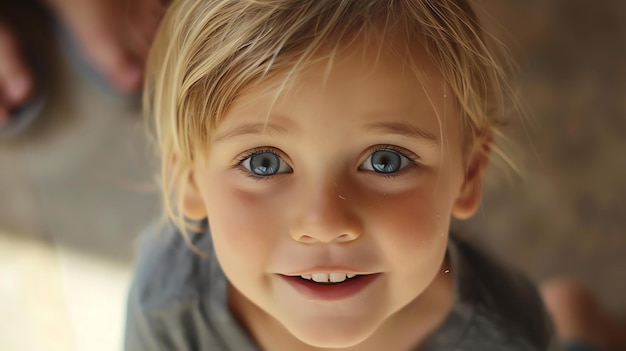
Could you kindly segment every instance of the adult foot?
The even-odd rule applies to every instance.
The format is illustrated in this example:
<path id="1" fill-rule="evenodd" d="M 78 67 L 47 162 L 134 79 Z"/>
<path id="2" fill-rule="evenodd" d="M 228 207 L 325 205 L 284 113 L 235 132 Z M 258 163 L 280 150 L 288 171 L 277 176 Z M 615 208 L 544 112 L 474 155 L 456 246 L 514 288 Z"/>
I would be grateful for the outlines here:
<path id="1" fill-rule="evenodd" d="M 12 111 L 26 103 L 33 93 L 34 85 L 32 74 L 24 63 L 17 40 L 7 23 L 0 18 L 0 128 L 9 125 Z"/>
<path id="2" fill-rule="evenodd" d="M 560 339 L 566 341 L 576 341 L 602 348 L 607 351 L 621 351 L 626 350 L 626 326 L 618 322 L 602 309 L 592 292 L 580 283 L 570 279 L 554 279 L 541 285 L 541 292 L 546 306 L 552 316 Z"/>
<path id="3" fill-rule="evenodd" d="M 122 93 L 132 93 L 140 89 L 143 78 L 144 66 L 148 50 L 165 8 L 159 0 L 46 0 L 46 2 L 56 14 L 80 49 L 89 63 L 117 90 Z"/>

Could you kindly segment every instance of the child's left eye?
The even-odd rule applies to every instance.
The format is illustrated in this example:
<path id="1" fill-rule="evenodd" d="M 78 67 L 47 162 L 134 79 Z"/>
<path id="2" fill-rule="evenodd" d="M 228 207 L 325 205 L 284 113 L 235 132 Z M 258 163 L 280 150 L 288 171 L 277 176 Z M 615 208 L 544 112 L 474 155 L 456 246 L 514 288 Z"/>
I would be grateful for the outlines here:
<path id="1" fill-rule="evenodd" d="M 372 153 L 368 157 L 359 167 L 360 170 L 372 171 L 377 173 L 388 174 L 395 173 L 401 170 L 408 165 L 412 163 L 410 159 L 399 152 L 391 149 L 380 149 L 382 150 L 377 150 Z"/>
<path id="2" fill-rule="evenodd" d="M 291 167 L 276 153 L 271 151 L 257 151 L 246 156 L 239 164 L 255 176 L 260 177 L 269 177 L 281 173 L 288 173 L 293 171 Z"/>

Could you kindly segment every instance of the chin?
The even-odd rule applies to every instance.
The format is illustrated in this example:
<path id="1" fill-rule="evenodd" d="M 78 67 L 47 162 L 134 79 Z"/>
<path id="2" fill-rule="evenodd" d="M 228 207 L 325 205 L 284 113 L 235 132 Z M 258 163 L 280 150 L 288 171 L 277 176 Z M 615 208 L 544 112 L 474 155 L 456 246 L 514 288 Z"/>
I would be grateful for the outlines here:
<path id="1" fill-rule="evenodd" d="M 373 323 L 349 323 L 350 322 L 340 323 L 335 322 L 333 323 L 323 323 L 313 326 L 314 323 L 305 323 L 301 326 L 294 328 L 288 328 L 290 333 L 302 342 L 313 347 L 324 348 L 334 348 L 338 349 L 351 347 L 359 344 L 365 341 L 374 333 L 377 328 Z"/>

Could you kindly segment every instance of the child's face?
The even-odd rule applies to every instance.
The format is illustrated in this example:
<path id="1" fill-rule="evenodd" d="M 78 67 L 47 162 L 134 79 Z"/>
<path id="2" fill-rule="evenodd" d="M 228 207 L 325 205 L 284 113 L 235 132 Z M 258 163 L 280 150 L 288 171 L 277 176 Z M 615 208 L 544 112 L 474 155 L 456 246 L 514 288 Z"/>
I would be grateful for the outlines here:
<path id="1" fill-rule="evenodd" d="M 466 178 L 462 136 L 457 109 L 450 93 L 446 96 L 443 79 L 423 52 L 413 52 L 420 78 L 397 55 L 374 45 L 347 50 L 336 56 L 330 72 L 326 61 L 317 63 L 296 76 L 274 102 L 270 83 L 247 89 L 233 105 L 213 135 L 207 164 L 193 171 L 194 189 L 187 196 L 186 212 L 190 217 L 207 214 L 218 259 L 230 282 L 245 298 L 278 321 L 301 341 L 320 346 L 347 346 L 364 340 L 387 321 L 403 314 L 397 312 L 410 307 L 442 273 L 451 214 L 466 217 L 472 214 L 479 200 L 480 172 Z M 332 279 L 344 280 L 345 273 L 361 275 L 344 282 L 322 285 L 303 278 L 316 273 L 332 273 Z"/>

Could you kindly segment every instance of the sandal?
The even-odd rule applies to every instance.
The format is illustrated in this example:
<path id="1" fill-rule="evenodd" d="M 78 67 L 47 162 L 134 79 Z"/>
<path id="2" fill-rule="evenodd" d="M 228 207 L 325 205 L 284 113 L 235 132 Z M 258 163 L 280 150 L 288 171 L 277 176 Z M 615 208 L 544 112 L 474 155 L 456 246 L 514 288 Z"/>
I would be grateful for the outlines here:
<path id="1" fill-rule="evenodd" d="M 31 125 L 38 117 L 41 113 L 46 102 L 45 83 L 43 65 L 36 59 L 34 55 L 22 55 L 25 57 L 32 74 L 35 80 L 36 85 L 28 101 L 20 106 L 12 109 L 9 114 L 9 121 L 0 126 L 0 140 L 5 140 L 14 137 Z"/>
<path id="2" fill-rule="evenodd" d="M 112 85 L 93 65 L 85 56 L 72 34 L 63 24 L 56 20 L 54 25 L 61 49 L 65 57 L 78 72 L 81 75 L 97 87 L 101 91 L 108 96 L 113 98 L 119 102 L 134 105 L 138 103 L 141 99 L 142 94 L 141 89 L 137 92 L 127 93 L 121 92 Z"/>

